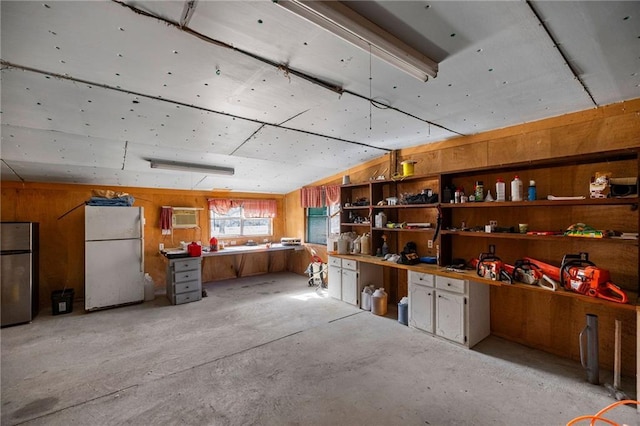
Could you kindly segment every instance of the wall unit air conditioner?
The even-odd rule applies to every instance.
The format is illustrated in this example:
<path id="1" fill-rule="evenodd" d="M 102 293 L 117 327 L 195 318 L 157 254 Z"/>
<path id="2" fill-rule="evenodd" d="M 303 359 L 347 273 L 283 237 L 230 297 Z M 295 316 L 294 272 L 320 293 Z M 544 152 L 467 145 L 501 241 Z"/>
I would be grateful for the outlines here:
<path id="1" fill-rule="evenodd" d="M 179 229 L 198 228 L 198 218 L 199 214 L 198 210 L 203 210 L 198 208 L 180 207 L 173 207 L 172 224 L 172 228 Z"/>

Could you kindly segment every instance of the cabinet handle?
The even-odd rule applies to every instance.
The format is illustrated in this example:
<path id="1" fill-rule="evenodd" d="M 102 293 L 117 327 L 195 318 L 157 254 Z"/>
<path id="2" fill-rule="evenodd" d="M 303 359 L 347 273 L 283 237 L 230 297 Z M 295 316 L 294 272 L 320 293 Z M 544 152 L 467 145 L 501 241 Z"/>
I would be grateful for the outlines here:
<path id="1" fill-rule="evenodd" d="M 451 286 L 451 283 L 447 283 L 447 286 Z"/>

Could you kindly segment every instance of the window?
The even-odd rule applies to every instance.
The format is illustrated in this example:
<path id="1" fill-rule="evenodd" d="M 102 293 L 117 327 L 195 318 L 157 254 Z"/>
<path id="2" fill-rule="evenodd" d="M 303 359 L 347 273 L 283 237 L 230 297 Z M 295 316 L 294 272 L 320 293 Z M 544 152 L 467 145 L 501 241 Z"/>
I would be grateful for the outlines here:
<path id="1" fill-rule="evenodd" d="M 307 229 L 306 242 L 316 244 L 327 244 L 327 234 L 339 234 L 340 230 L 340 216 L 339 214 L 340 208 L 338 204 L 327 207 L 313 208 L 307 208 Z"/>
<path id="2" fill-rule="evenodd" d="M 230 207 L 225 215 L 217 213 L 213 210 L 210 210 L 210 224 L 211 236 L 219 237 L 246 236 L 268 236 L 272 235 L 272 218 L 268 217 L 262 218 L 245 218 L 243 206 Z"/>

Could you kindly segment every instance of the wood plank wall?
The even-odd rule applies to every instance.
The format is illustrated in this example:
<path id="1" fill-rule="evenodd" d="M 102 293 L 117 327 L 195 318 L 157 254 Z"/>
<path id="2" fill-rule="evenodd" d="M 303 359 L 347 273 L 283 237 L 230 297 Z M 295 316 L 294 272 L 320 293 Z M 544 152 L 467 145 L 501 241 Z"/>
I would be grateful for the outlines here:
<path id="1" fill-rule="evenodd" d="M 159 243 L 164 243 L 167 248 L 179 246 L 180 242 L 202 241 L 203 245 L 209 242 L 208 198 L 263 198 L 276 199 L 278 211 L 273 224 L 273 236 L 269 238 L 278 242 L 285 236 L 285 221 L 284 196 L 202 191 L 187 191 L 156 189 L 61 184 L 2 182 L 1 197 L 1 221 L 31 221 L 40 223 L 40 307 L 50 306 L 51 291 L 65 288 L 73 288 L 78 299 L 84 297 L 84 217 L 83 204 L 90 198 L 92 189 L 108 189 L 125 192 L 135 197 L 134 205 L 144 207 L 145 220 L 145 271 L 150 273 L 157 288 L 164 288 L 166 260 L 159 252 Z M 162 236 L 159 226 L 160 210 L 164 205 L 182 207 L 199 207 L 199 229 L 175 229 L 171 236 Z M 223 268 L 213 271 L 205 270 L 204 280 L 214 280 L 235 277 L 229 268 Z M 238 244 L 244 244 L 247 238 L 234 238 Z M 247 267 L 247 274 L 255 272 L 251 267 Z M 225 256 L 231 263 L 234 256 Z"/>
<path id="2" fill-rule="evenodd" d="M 414 173 L 428 175 L 485 167 L 504 167 L 510 164 L 609 151 L 640 148 L 640 98 L 629 101 L 525 124 L 401 150 L 343 172 L 349 175 L 352 183 L 366 182 L 379 171 L 388 166 L 391 173 L 398 171 L 400 162 L 409 159 L 416 161 Z M 493 334 L 536 348 L 579 361 L 577 336 L 585 324 L 585 314 L 591 313 L 599 316 L 601 366 L 611 372 L 613 361 L 613 327 L 616 319 L 622 320 L 622 372 L 627 375 L 635 375 L 640 358 L 637 353 L 638 324 L 640 319 L 633 310 L 614 309 L 568 297 L 553 297 L 545 292 L 533 292 L 505 286 L 491 289 L 491 328 Z M 638 287 L 638 248 L 633 247 L 631 259 L 626 259 L 624 270 L 611 272 L 628 287 L 633 289 Z M 406 295 L 406 278 L 396 277 L 397 299 Z M 343 175 L 336 175 L 313 184 L 320 185 L 340 183 Z M 638 228 L 638 212 L 633 212 L 628 219 L 633 222 L 625 226 L 631 229 Z M 550 177 L 535 177 L 541 184 L 540 192 L 551 185 Z M 296 223 L 304 226 L 303 213 L 299 213 Z M 586 214 L 606 214 L 606 207 L 593 212 Z M 630 170 L 638 170 L 638 165 L 628 164 Z M 286 199 L 300 197 L 289 193 Z M 389 285 L 389 277 L 385 277 L 385 288 Z"/>

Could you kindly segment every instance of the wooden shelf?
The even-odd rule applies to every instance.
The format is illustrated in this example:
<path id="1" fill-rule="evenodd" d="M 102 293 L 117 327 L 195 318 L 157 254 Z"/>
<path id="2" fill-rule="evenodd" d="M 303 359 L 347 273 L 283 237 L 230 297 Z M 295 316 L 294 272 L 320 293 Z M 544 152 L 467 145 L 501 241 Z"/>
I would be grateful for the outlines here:
<path id="1" fill-rule="evenodd" d="M 394 232 L 413 232 L 411 233 L 420 232 L 433 232 L 436 230 L 433 228 L 389 228 L 383 227 L 385 228 L 372 228 L 373 231 L 380 231 L 387 232 L 385 231 Z"/>
<path id="2" fill-rule="evenodd" d="M 474 202 L 441 204 L 441 208 L 498 208 L 521 207 L 546 207 L 553 206 L 557 207 L 578 206 L 584 205 L 595 206 L 601 205 L 605 206 L 618 205 L 636 205 L 640 202 L 638 197 L 632 198 L 613 198 L 597 199 L 569 200 L 556 200 L 558 201 L 545 200 L 514 202 L 509 201 L 501 202 Z"/>
<path id="3" fill-rule="evenodd" d="M 391 205 L 384 205 L 380 206 L 376 205 L 371 207 L 377 209 L 398 209 L 421 208 L 437 208 L 439 204 L 437 203 L 433 203 L 431 204 L 413 204 Z"/>
<path id="4" fill-rule="evenodd" d="M 364 227 L 369 228 L 371 224 L 369 222 L 367 223 L 341 223 L 341 226 L 362 227 Z"/>
<path id="5" fill-rule="evenodd" d="M 441 230 L 441 234 L 446 235 L 452 235 L 473 238 L 488 238 L 503 239 L 526 240 L 540 240 L 552 242 L 562 241 L 565 242 L 573 240 L 575 241 L 593 243 L 607 243 L 622 244 L 634 246 L 638 246 L 638 239 L 606 238 L 571 237 L 562 235 L 530 235 L 515 233 L 498 233 L 500 232 L 491 233 L 468 231 Z"/>

